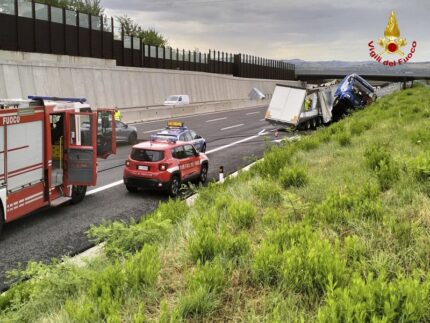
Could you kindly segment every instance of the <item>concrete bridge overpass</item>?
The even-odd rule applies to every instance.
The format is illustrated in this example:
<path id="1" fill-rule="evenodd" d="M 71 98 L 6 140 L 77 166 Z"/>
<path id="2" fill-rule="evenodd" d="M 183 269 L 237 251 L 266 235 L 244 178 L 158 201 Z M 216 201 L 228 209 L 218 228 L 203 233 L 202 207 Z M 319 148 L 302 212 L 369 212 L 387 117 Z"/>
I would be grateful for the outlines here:
<path id="1" fill-rule="evenodd" d="M 346 69 L 304 69 L 296 68 L 296 79 L 302 81 L 319 83 L 323 80 L 340 79 L 344 78 L 348 74 L 354 73 L 358 74 L 367 80 L 372 81 L 401 82 L 405 82 L 417 80 L 430 80 L 430 69 L 411 69 L 405 70 L 387 67 L 385 71 L 370 69 L 372 68 L 354 69 L 350 68 Z"/>

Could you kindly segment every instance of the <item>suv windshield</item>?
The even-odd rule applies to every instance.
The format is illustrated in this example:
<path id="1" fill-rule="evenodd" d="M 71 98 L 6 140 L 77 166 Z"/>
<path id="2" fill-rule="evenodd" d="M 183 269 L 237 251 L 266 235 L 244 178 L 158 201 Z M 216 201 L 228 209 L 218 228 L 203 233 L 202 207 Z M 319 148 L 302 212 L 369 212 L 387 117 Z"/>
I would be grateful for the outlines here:
<path id="1" fill-rule="evenodd" d="M 170 96 L 165 100 L 168 101 L 178 101 L 178 96 Z"/>
<path id="2" fill-rule="evenodd" d="M 156 162 L 162 160 L 164 157 L 164 153 L 165 152 L 156 150 L 136 149 L 132 149 L 131 156 L 132 160 L 143 161 Z"/>

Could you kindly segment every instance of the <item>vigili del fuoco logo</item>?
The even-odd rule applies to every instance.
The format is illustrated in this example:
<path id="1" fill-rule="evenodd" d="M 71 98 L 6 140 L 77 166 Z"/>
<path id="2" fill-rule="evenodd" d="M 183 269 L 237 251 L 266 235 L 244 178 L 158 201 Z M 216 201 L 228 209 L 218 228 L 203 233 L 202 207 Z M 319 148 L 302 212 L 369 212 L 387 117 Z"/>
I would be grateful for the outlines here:
<path id="1" fill-rule="evenodd" d="M 407 43 L 406 39 L 400 37 L 400 31 L 394 11 L 391 11 L 387 26 L 384 32 L 384 37 L 379 39 L 377 43 L 381 48 L 379 53 L 375 47 L 375 43 L 373 40 L 368 43 L 370 57 L 376 61 L 384 65 L 391 67 L 397 66 L 406 63 L 411 60 L 416 50 L 417 42 L 415 41 L 412 42 L 409 52 L 406 55 L 403 48 L 406 47 Z M 384 57 L 386 58 L 384 61 Z"/>

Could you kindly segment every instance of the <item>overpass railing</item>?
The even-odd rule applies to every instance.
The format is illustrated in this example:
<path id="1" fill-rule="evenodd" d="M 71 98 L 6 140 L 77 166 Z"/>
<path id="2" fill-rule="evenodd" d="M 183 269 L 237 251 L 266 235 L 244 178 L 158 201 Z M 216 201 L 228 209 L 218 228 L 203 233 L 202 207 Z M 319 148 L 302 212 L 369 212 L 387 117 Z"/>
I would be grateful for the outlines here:
<path id="1" fill-rule="evenodd" d="M 295 66 L 284 62 L 242 54 L 234 54 L 212 50 L 206 53 L 202 53 L 198 51 L 181 50 L 168 47 L 159 47 L 146 45 L 140 38 L 126 35 L 123 28 L 116 25 L 114 19 L 103 16 L 95 16 L 26 0 L 0 0 L 0 50 L 6 50 L 89 57 L 116 60 L 118 66 L 140 67 L 185 70 L 233 75 L 240 77 L 288 80 L 295 79 Z"/>

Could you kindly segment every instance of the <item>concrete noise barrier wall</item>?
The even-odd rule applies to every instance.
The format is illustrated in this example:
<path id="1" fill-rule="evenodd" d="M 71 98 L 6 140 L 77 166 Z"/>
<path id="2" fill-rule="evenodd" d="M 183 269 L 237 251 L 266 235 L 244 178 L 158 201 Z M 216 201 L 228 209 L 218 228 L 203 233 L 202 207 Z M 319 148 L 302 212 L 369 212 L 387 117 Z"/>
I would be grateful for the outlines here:
<path id="1" fill-rule="evenodd" d="M 277 83 L 296 86 L 300 86 L 301 82 L 236 78 L 232 76 L 188 71 L 119 67 L 115 65 L 115 61 L 99 59 L 17 52 L 0 51 L 0 98 L 25 98 L 29 95 L 33 95 L 65 97 L 85 97 L 93 107 L 111 107 L 116 106 L 125 111 L 129 109 L 161 105 L 166 97 L 173 94 L 188 94 L 192 104 L 200 103 L 192 108 L 197 113 L 196 108 L 204 103 L 212 103 L 224 101 L 247 100 L 251 90 L 254 86 L 270 97 Z"/>

